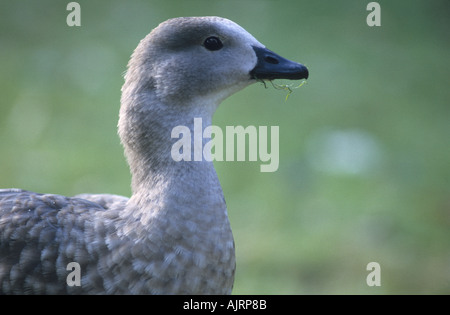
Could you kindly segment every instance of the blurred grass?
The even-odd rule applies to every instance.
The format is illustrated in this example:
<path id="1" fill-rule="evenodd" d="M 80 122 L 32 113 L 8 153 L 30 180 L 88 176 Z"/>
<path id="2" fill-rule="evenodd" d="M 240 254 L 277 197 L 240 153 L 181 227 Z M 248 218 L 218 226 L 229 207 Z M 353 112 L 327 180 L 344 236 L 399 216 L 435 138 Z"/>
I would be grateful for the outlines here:
<path id="1" fill-rule="evenodd" d="M 187 1 L 79 1 L 82 10 L 81 27 L 72 29 L 66 25 L 66 2 L 21 0 L 0 2 L 0 188 L 17 187 L 36 191 L 72 195 L 84 192 L 130 195 L 129 173 L 116 132 L 122 74 L 131 53 L 141 38 L 160 22 L 175 16 L 219 15 L 236 21 L 271 49 L 288 58 L 307 64 L 311 75 L 307 84 L 294 92 L 285 103 L 285 93 L 256 84 L 226 100 L 215 114 L 214 123 L 222 127 L 229 125 L 280 126 L 280 167 L 276 173 L 259 173 L 259 162 L 217 162 L 216 166 L 226 198 L 237 249 L 236 294 L 300 294 L 304 293 L 339 294 L 450 294 L 450 115 L 448 77 L 450 73 L 449 1 L 379 1 L 382 11 L 382 27 L 371 28 L 366 25 L 366 1 Z M 381 264 L 382 287 L 368 287 L 366 266 L 371 260 Z"/>

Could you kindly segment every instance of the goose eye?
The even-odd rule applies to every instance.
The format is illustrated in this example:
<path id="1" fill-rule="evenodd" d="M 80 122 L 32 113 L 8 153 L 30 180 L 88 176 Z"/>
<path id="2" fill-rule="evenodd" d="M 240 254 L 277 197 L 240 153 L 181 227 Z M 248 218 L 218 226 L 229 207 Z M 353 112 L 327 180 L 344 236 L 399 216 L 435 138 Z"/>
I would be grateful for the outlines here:
<path id="1" fill-rule="evenodd" d="M 204 42 L 204 47 L 209 50 L 211 51 L 215 51 L 221 49 L 223 46 L 223 44 L 220 39 L 214 36 L 210 36 L 212 37 L 208 37 Z"/>

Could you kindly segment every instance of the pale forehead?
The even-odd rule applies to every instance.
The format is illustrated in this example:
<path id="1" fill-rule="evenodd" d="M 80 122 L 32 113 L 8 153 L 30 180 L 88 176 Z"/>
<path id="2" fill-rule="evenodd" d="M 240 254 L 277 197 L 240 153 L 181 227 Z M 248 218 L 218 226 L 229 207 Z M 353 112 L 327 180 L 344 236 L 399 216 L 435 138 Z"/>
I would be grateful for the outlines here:
<path id="1" fill-rule="evenodd" d="M 220 19 L 216 21 L 217 26 L 223 33 L 228 34 L 237 38 L 242 38 L 240 39 L 246 40 L 255 44 L 259 44 L 259 42 L 248 32 L 242 27 L 234 22 L 230 20 L 222 18 L 217 18 Z"/>
<path id="2" fill-rule="evenodd" d="M 174 18 L 162 23 L 151 33 L 155 39 L 158 38 L 166 43 L 174 41 L 174 40 L 183 41 L 191 40 L 196 38 L 200 39 L 205 37 L 214 35 L 246 42 L 251 45 L 262 46 L 254 37 L 243 28 L 234 22 L 225 18 L 215 17 L 184 17 L 182 18 Z"/>

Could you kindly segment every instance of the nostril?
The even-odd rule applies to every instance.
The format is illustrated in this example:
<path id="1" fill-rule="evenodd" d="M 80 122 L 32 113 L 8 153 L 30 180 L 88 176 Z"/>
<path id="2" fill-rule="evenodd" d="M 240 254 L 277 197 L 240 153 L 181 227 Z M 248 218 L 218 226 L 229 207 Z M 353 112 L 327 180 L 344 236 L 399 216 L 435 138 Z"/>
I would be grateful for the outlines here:
<path id="1" fill-rule="evenodd" d="M 263 59 L 267 62 L 271 64 L 278 64 L 279 62 L 276 58 L 269 56 L 267 56 Z"/>

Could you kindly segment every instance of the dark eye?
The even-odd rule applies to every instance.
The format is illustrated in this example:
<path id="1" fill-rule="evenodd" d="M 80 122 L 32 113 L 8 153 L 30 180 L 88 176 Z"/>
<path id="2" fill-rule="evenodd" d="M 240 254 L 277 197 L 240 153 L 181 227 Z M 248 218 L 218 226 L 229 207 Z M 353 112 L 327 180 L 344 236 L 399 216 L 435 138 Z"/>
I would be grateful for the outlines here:
<path id="1" fill-rule="evenodd" d="M 204 42 L 204 47 L 209 50 L 212 51 L 220 50 L 223 46 L 223 44 L 220 39 L 214 36 L 210 36 L 212 37 L 208 37 Z"/>

